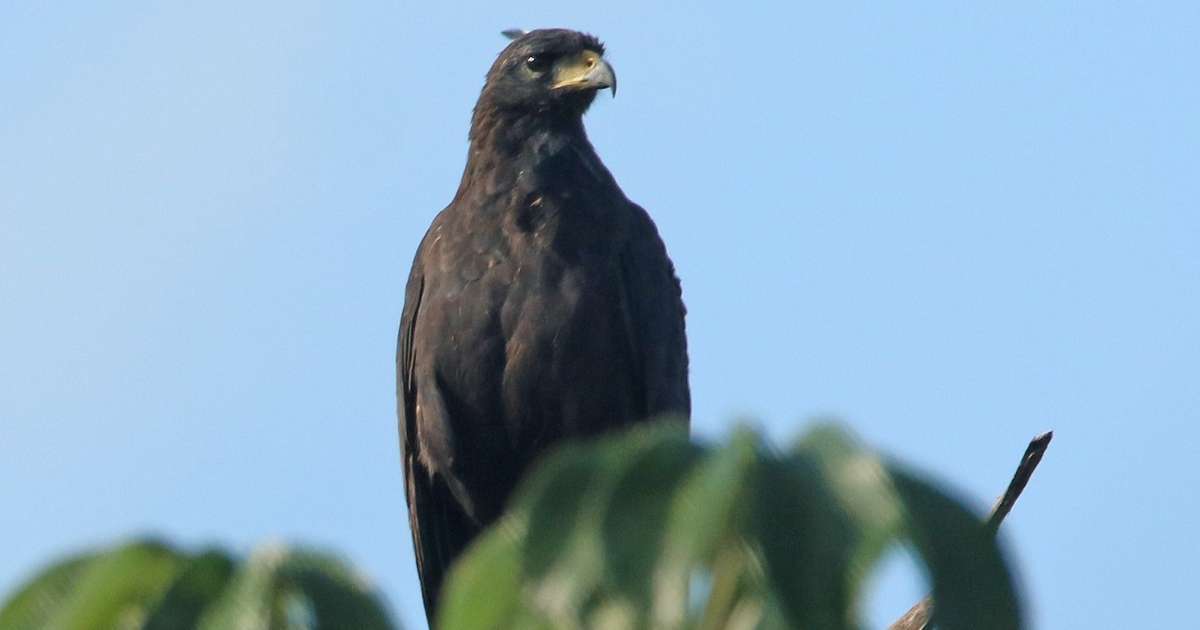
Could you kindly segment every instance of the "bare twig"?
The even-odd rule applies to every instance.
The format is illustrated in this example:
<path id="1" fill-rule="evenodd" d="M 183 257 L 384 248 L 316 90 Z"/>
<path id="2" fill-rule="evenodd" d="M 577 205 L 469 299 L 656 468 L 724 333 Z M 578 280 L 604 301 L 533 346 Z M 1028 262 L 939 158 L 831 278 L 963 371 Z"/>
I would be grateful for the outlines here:
<path id="1" fill-rule="evenodd" d="M 932 599 L 927 596 L 911 608 L 900 618 L 889 627 L 889 630 L 925 630 L 932 615 Z"/>
<path id="2" fill-rule="evenodd" d="M 1027 484 L 1043 456 L 1053 437 L 1053 431 L 1042 434 L 1034 438 L 1029 444 L 1016 471 L 1005 492 L 993 508 L 987 522 L 989 527 L 995 532 L 1003 520 L 1009 513 Z"/>
<path id="3" fill-rule="evenodd" d="M 994 506 L 987 521 L 988 528 L 994 533 L 1015 504 L 1042 458 L 1053 436 L 1053 432 L 1046 432 L 1036 437 L 1030 442 L 1012 479 L 1003 495 Z M 888 630 L 923 630 L 927 627 L 933 611 L 932 599 L 927 596 L 911 608 L 900 618 L 890 626 Z"/>

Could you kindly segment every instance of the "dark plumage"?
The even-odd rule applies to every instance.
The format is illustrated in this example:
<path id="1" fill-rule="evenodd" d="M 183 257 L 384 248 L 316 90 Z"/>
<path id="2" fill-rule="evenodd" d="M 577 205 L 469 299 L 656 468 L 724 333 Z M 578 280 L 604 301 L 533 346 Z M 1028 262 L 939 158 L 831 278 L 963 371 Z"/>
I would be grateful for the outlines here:
<path id="1" fill-rule="evenodd" d="M 535 30 L 511 42 L 493 64 L 473 113 L 468 161 L 455 198 L 433 221 L 416 254 L 406 292 L 397 353 L 399 427 L 411 527 L 427 615 L 432 619 L 445 571 L 473 537 L 500 515 L 518 479 L 538 456 L 564 438 L 588 437 L 668 412 L 686 419 L 690 411 L 684 319 L 679 283 L 653 222 L 643 209 L 627 199 L 588 141 L 581 119 L 599 89 L 617 87 L 597 38 L 568 30 Z"/>

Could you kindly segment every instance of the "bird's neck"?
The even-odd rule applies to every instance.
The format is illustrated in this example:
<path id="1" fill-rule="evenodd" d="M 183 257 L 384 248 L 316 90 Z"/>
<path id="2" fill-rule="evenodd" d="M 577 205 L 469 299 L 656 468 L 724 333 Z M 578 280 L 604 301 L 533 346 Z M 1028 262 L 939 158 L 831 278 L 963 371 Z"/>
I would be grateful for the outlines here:
<path id="1" fill-rule="evenodd" d="M 565 161 L 600 162 L 587 138 L 581 115 L 548 116 L 545 112 L 523 113 L 491 110 L 482 113 L 476 110 L 469 137 L 470 145 L 467 163 L 459 190 L 459 195 L 479 183 L 490 189 L 503 189 L 521 185 L 521 181 L 536 177 L 543 167 L 551 167 L 561 171 Z M 479 181 L 486 175 L 488 182 Z"/>

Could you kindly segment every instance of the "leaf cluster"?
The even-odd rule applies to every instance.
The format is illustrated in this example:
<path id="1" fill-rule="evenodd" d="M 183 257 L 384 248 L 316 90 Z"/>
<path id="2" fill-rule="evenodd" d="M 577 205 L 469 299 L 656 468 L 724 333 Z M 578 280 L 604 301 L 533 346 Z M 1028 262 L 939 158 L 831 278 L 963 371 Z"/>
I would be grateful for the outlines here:
<path id="1" fill-rule="evenodd" d="M 367 583 L 333 555 L 272 544 L 261 548 L 242 561 L 217 548 L 189 554 L 154 540 L 138 540 L 111 549 L 80 554 L 52 565 L 13 594 L 0 610 L 0 630 L 220 630 L 235 629 L 266 630 L 350 629 L 359 630 L 392 630 L 386 610 Z"/>
<path id="2" fill-rule="evenodd" d="M 1014 630 L 1021 625 L 1012 579 L 992 533 L 981 519 L 934 484 L 858 445 L 848 434 L 831 426 L 818 427 L 782 453 L 773 450 L 753 431 L 741 428 L 726 445 L 711 446 L 694 443 L 679 423 L 663 422 L 617 436 L 560 448 L 523 482 L 506 516 L 476 542 L 452 572 L 438 613 L 439 627 L 453 630 L 628 628 L 726 629 L 757 628 L 858 629 L 866 580 L 886 549 L 893 544 L 909 544 L 926 567 L 936 603 L 935 624 L 947 629 Z"/>

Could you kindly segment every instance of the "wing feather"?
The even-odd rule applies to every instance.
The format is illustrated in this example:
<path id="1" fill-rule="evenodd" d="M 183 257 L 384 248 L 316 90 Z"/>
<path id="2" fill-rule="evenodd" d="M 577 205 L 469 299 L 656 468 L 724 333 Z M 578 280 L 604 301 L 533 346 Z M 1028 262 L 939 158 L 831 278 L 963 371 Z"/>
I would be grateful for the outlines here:
<path id="1" fill-rule="evenodd" d="M 456 502 L 444 483 L 429 472 L 421 462 L 421 443 L 417 426 L 421 425 L 420 416 L 428 411 L 417 406 L 417 387 L 415 365 L 417 334 L 416 324 L 422 301 L 425 283 L 418 253 L 408 284 L 397 344 L 397 395 L 398 425 L 410 526 L 419 578 L 428 621 L 432 627 L 439 593 L 445 574 L 455 558 L 455 553 L 466 545 L 477 529 L 456 507 Z"/>
<path id="2" fill-rule="evenodd" d="M 685 313 L 679 281 L 656 227 L 644 209 L 634 204 L 634 220 L 629 242 L 621 258 L 621 270 L 625 300 L 623 313 L 635 366 L 635 382 L 641 383 L 645 418 L 670 413 L 688 419 L 691 406 L 688 379 L 688 362 L 684 321 Z"/>

